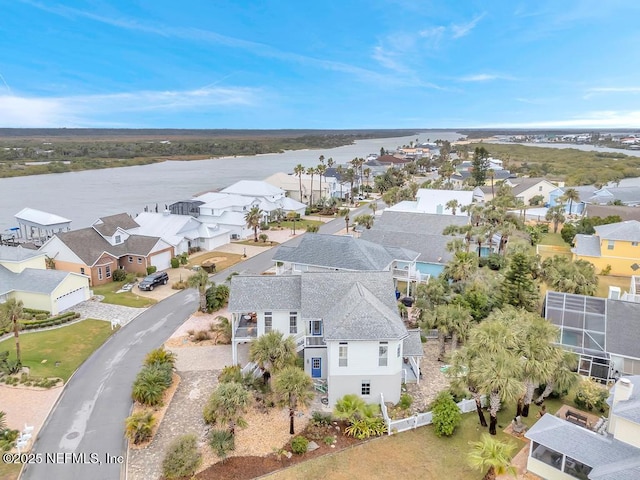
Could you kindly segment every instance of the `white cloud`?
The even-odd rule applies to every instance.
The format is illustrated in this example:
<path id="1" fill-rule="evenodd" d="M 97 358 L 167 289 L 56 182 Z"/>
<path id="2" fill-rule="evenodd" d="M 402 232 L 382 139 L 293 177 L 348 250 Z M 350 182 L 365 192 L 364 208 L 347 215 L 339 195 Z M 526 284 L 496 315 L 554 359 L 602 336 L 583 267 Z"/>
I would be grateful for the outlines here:
<path id="1" fill-rule="evenodd" d="M 466 82 L 483 82 L 495 80 L 514 80 L 514 77 L 508 75 L 496 74 L 490 74 L 482 73 L 480 74 L 474 74 L 465 76 L 458 78 L 459 81 Z"/>
<path id="2" fill-rule="evenodd" d="M 258 103 L 258 89 L 242 88 L 205 87 L 197 89 L 181 91 L 143 91 L 108 94 L 54 97 L 30 97 L 14 95 L 0 96 L 0 127 L 54 127 L 104 126 L 116 124 L 103 119 L 116 114 L 150 111 L 193 111 L 224 106 L 251 106 Z"/>
<path id="3" fill-rule="evenodd" d="M 596 87 L 594 88 L 587 89 L 585 95 L 582 97 L 585 99 L 589 99 L 596 95 L 613 94 L 617 93 L 630 94 L 635 94 L 640 93 L 640 87 Z"/>
<path id="4" fill-rule="evenodd" d="M 640 110 L 634 110 L 632 111 L 600 111 L 586 112 L 568 119 L 536 121 L 520 123 L 507 123 L 485 124 L 481 127 L 500 128 L 640 128 Z"/>
<path id="5" fill-rule="evenodd" d="M 452 24 L 450 28 L 451 28 L 453 38 L 455 39 L 463 37 L 469 34 L 486 14 L 487 13 L 483 13 L 478 15 L 468 22 L 464 24 Z"/>

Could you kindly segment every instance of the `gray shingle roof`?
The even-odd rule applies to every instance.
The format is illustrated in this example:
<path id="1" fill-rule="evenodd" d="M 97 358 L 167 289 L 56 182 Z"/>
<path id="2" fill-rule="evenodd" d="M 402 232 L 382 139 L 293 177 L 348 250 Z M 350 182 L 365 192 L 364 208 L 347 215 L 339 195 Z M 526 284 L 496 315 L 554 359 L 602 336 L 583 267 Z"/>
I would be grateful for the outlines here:
<path id="1" fill-rule="evenodd" d="M 640 449 L 615 439 L 610 436 L 600 435 L 549 414 L 545 414 L 524 436 L 545 446 L 569 456 L 593 468 L 606 466 L 617 462 L 635 459 L 636 464 L 640 464 Z"/>
<path id="2" fill-rule="evenodd" d="M 349 340 L 394 340 L 403 338 L 408 334 L 400 317 L 395 303 L 392 307 L 380 301 L 363 283 L 355 282 L 343 295 L 332 300 L 333 308 L 323 317 L 324 337 L 326 341 Z"/>
<path id="3" fill-rule="evenodd" d="M 586 209 L 586 216 L 591 217 L 602 217 L 602 218 L 613 215 L 619 216 L 623 221 L 630 220 L 636 220 L 640 221 L 640 208 L 627 206 L 607 205 L 601 205 L 587 204 Z"/>
<path id="4" fill-rule="evenodd" d="M 596 235 L 605 240 L 616 240 L 640 242 L 640 222 L 636 220 L 630 220 L 612 224 L 602 225 L 595 227 Z"/>
<path id="5" fill-rule="evenodd" d="M 419 254 L 403 248 L 386 248 L 381 245 L 364 240 L 346 236 L 315 234 L 306 234 L 297 247 L 279 247 L 273 257 L 273 261 L 279 261 L 357 271 L 377 271 L 387 269 L 394 260 L 403 260 L 412 261 L 416 259 Z"/>
<path id="6" fill-rule="evenodd" d="M 522 177 L 516 178 L 510 178 L 509 182 L 513 184 L 512 193 L 516 196 L 530 188 L 541 182 L 545 182 L 550 183 L 547 179 L 540 177 L 534 177 L 530 178 Z"/>
<path id="7" fill-rule="evenodd" d="M 631 357 L 640 358 L 640 327 L 639 323 L 640 315 L 640 303 L 629 302 L 620 300 L 606 300 L 607 309 L 606 332 L 606 350 L 610 353 Z M 638 388 L 640 395 L 640 385 Z"/>
<path id="8" fill-rule="evenodd" d="M 591 203 L 607 203 L 616 200 L 618 200 L 625 204 L 636 205 L 640 203 L 640 186 L 631 186 L 629 187 L 606 187 L 596 193 L 595 191 L 593 195 L 589 200 Z"/>
<path id="9" fill-rule="evenodd" d="M 16 291 L 50 294 L 70 273 L 65 271 L 37 269 L 28 268 L 19 273 L 14 273 L 0 265 L 0 294 Z"/>
<path id="10" fill-rule="evenodd" d="M 400 233 L 389 231 L 384 231 L 371 229 L 362 231 L 361 238 L 388 247 L 392 246 L 402 248 L 411 249 L 419 253 L 417 261 L 432 263 L 445 263 L 452 258 L 452 254 L 446 250 L 446 244 L 455 238 L 451 236 L 411 233 Z"/>
<path id="11" fill-rule="evenodd" d="M 633 376 L 625 376 L 625 378 L 632 382 L 633 388 L 632 393 L 629 399 L 625 401 L 619 401 L 613 407 L 613 413 L 619 416 L 637 424 L 640 428 L 640 375 Z M 611 391 L 610 399 L 612 399 L 616 388 L 618 388 L 618 384 L 617 382 Z"/>
<path id="12" fill-rule="evenodd" d="M 421 339 L 421 333 L 420 329 L 413 329 L 407 331 L 408 335 L 403 341 L 403 356 L 423 356 L 423 347 Z"/>
<path id="13" fill-rule="evenodd" d="M 124 230 L 127 230 L 131 228 L 140 227 L 127 213 L 121 213 L 101 218 L 92 226 L 104 236 L 112 236 L 116 231 L 118 227 Z"/>
<path id="14" fill-rule="evenodd" d="M 600 257 L 601 255 L 600 244 L 600 240 L 597 236 L 582 234 L 576 234 L 575 239 L 575 246 L 572 250 L 575 254 L 583 256 Z"/>
<path id="15" fill-rule="evenodd" d="M 116 245 L 112 245 L 107 241 L 92 227 L 82 229 L 59 233 L 55 235 L 64 243 L 79 257 L 84 261 L 86 265 L 93 265 L 105 251 L 118 258 L 127 254 L 145 256 L 149 254 L 160 238 L 140 235 L 130 235 L 123 243 Z"/>
<path id="16" fill-rule="evenodd" d="M 377 217 L 371 230 L 382 231 L 388 231 L 400 233 L 413 233 L 437 235 L 441 235 L 446 227 L 452 225 L 462 226 L 469 224 L 469 218 L 464 216 L 443 215 L 420 213 L 389 211 L 388 210 L 383 212 L 379 219 Z"/>
<path id="17" fill-rule="evenodd" d="M 22 246 L 14 247 L 0 245 L 0 261 L 4 260 L 5 261 L 18 262 L 26 260 L 35 257 L 43 255 L 41 252 L 39 252 L 21 247 Z"/>
<path id="18" fill-rule="evenodd" d="M 249 276 L 240 275 L 232 277 L 230 287 L 229 312 L 248 312 L 270 310 L 290 310 L 299 311 L 301 307 L 301 277 L 297 275 L 284 275 L 280 276 L 264 275 Z"/>

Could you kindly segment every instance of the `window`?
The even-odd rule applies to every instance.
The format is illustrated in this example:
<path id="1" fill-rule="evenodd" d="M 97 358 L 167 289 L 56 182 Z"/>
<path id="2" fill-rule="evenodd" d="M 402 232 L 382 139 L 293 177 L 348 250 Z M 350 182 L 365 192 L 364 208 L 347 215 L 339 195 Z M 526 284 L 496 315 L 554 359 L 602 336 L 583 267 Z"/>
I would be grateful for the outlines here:
<path id="1" fill-rule="evenodd" d="M 348 344 L 345 342 L 340 342 L 339 347 L 339 366 L 342 367 L 347 367 L 348 365 Z"/>
<path id="2" fill-rule="evenodd" d="M 102 267 L 98 267 L 98 279 L 101 280 L 103 279 L 103 274 Z"/>
<path id="3" fill-rule="evenodd" d="M 614 249 L 615 241 L 613 240 L 608 240 L 608 244 L 607 248 L 608 250 L 612 250 Z"/>
<path id="4" fill-rule="evenodd" d="M 543 188 L 542 186 L 539 186 L 538 189 L 539 192 L 542 192 Z"/>
<path id="5" fill-rule="evenodd" d="M 297 312 L 293 311 L 295 312 L 290 312 L 290 318 L 289 333 L 292 334 L 297 334 Z"/>
<path id="6" fill-rule="evenodd" d="M 401 344 L 398 344 L 397 349 L 397 358 L 400 358 L 401 352 Z"/>
<path id="7" fill-rule="evenodd" d="M 116 235 L 115 238 L 115 242 L 116 244 L 120 244 L 122 242 L 121 237 L 120 235 Z"/>
<path id="8" fill-rule="evenodd" d="M 367 396 L 371 394 L 371 384 L 370 380 L 363 380 L 361 384 L 361 395 L 363 396 Z"/>
<path id="9" fill-rule="evenodd" d="M 137 260 L 138 264 L 142 264 L 142 257 L 138 257 Z"/>
<path id="10" fill-rule="evenodd" d="M 85 273 L 85 268 L 83 267 L 80 268 L 80 273 L 84 275 Z"/>
<path id="11" fill-rule="evenodd" d="M 272 324 L 273 320 L 272 316 L 272 312 L 265 312 L 265 318 L 264 316 L 265 322 L 265 333 L 272 331 Z"/>
<path id="12" fill-rule="evenodd" d="M 387 366 L 388 362 L 388 346 L 387 342 L 380 342 L 379 349 L 379 366 Z"/>
<path id="13" fill-rule="evenodd" d="M 105 268 L 106 276 L 106 278 L 110 278 L 111 276 L 111 266 L 107 265 Z"/>
<path id="14" fill-rule="evenodd" d="M 133 263 L 133 258 L 132 256 L 128 256 L 128 261 L 129 263 Z"/>

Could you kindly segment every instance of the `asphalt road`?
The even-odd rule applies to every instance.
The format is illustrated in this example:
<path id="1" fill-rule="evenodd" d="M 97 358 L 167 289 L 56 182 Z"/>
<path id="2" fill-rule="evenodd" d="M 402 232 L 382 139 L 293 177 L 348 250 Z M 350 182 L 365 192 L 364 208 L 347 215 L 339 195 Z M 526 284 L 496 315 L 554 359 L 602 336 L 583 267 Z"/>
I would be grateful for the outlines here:
<path id="1" fill-rule="evenodd" d="M 40 432 L 31 452 L 33 461 L 42 461 L 26 465 L 20 478 L 24 480 L 57 480 L 82 479 L 109 480 L 124 478 L 126 458 L 126 444 L 124 434 L 124 420 L 129 416 L 132 404 L 130 393 L 132 385 L 147 352 L 160 346 L 198 307 L 198 293 L 190 288 L 171 296 L 147 310 L 115 334 L 85 362 L 71 378 Z M 275 249 L 271 249 L 210 277 L 216 283 L 222 283 L 232 271 L 249 274 L 259 274 L 273 266 L 272 258 Z M 342 230 L 345 225 L 344 218 L 337 218 L 321 226 L 320 232 L 331 234 Z M 351 212 L 350 218 L 371 211 L 365 206 Z M 303 234 L 285 243 L 289 245 L 297 245 Z"/>
<path id="2" fill-rule="evenodd" d="M 124 474 L 126 445 L 124 435 L 124 419 L 129 416 L 132 403 L 130 395 L 132 384 L 147 352 L 159 346 L 198 308 L 198 296 L 196 290 L 190 289 L 178 293 L 148 309 L 114 335 L 82 365 L 68 383 L 40 433 L 31 452 L 34 461 L 40 459 L 42 463 L 26 465 L 20 478 L 39 480 L 100 479 L 111 480 L 120 478 Z M 107 457 L 121 456 L 122 460 L 109 463 Z"/>

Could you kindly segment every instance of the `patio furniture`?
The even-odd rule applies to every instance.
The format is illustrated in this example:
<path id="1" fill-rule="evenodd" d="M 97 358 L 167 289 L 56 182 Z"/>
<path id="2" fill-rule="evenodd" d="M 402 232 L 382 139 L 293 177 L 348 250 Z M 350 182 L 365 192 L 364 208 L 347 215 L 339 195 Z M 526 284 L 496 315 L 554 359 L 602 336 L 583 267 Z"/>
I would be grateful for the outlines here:
<path id="1" fill-rule="evenodd" d="M 565 414 L 565 419 L 570 422 L 580 426 L 587 427 L 588 422 L 588 418 L 586 416 L 572 410 L 568 410 Z"/>

